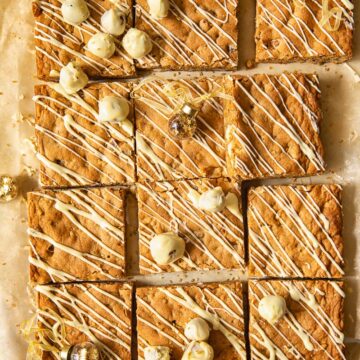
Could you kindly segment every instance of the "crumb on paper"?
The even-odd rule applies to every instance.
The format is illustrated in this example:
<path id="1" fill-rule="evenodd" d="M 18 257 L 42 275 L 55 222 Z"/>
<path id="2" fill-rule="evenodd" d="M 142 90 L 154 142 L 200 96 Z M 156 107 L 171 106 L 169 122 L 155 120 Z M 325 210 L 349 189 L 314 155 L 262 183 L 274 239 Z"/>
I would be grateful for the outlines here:
<path id="1" fill-rule="evenodd" d="M 34 115 L 25 115 L 23 118 L 23 120 L 29 124 L 29 125 L 34 126 L 35 124 L 35 119 Z"/>
<path id="2" fill-rule="evenodd" d="M 37 169 L 34 168 L 30 166 L 26 165 L 24 165 L 23 169 L 23 173 L 25 173 L 29 176 L 31 177 L 35 175 L 37 173 Z"/>
<path id="3" fill-rule="evenodd" d="M 24 143 L 28 144 L 36 154 L 37 151 L 37 147 L 36 144 L 37 142 L 35 134 L 34 136 L 28 137 L 24 139 Z"/>
<path id="4" fill-rule="evenodd" d="M 28 122 L 29 124 L 33 126 L 35 122 L 35 119 L 33 115 L 25 115 L 19 111 L 19 112 L 14 113 L 11 117 L 13 122 L 16 123 Z M 20 97 L 19 98 L 20 100 Z"/>
<path id="5" fill-rule="evenodd" d="M 350 133 L 348 140 L 349 143 L 353 143 L 354 142 L 358 139 L 359 135 L 357 131 L 356 130 L 352 130 Z"/>
<path id="6" fill-rule="evenodd" d="M 23 121 L 24 118 L 22 113 L 20 111 L 15 113 L 11 116 L 11 118 L 14 123 L 18 123 Z"/>
<path id="7" fill-rule="evenodd" d="M 251 69 L 255 68 L 256 64 L 254 59 L 248 59 L 245 64 L 245 65 L 247 69 Z"/>

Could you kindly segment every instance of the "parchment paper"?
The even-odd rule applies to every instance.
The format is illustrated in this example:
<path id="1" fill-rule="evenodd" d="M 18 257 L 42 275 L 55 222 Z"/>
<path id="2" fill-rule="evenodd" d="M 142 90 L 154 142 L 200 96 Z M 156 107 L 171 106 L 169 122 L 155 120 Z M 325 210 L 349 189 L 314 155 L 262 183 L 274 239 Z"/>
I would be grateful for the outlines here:
<path id="1" fill-rule="evenodd" d="M 33 105 L 31 99 L 35 81 L 34 48 L 32 39 L 33 23 L 30 0 L 0 0 L 0 169 L 0 174 L 8 174 L 17 177 L 21 191 L 19 198 L 11 203 L 0 204 L 0 302 L 0 349 L 2 359 L 13 360 L 25 359 L 26 345 L 19 333 L 19 324 L 31 315 L 31 306 L 28 294 L 27 283 L 28 273 L 26 223 L 26 205 L 24 199 L 26 192 L 37 187 L 37 174 L 32 175 L 32 168 L 38 168 L 26 139 L 32 135 L 32 129 L 26 120 L 33 115 Z M 331 65 L 319 66 L 307 64 L 295 64 L 293 65 L 263 65 L 246 72 L 251 73 L 264 72 L 275 73 L 287 70 L 299 70 L 307 72 L 317 72 L 320 76 L 324 117 L 322 128 L 322 138 L 325 145 L 328 174 L 321 177 L 295 180 L 304 183 L 334 181 L 344 184 L 344 197 L 343 201 L 346 272 L 346 339 L 349 359 L 360 359 L 360 295 L 359 291 L 360 273 L 360 103 L 360 77 L 356 77 L 346 65 Z M 254 58 L 253 36 L 254 32 L 255 0 L 240 0 L 240 53 L 242 69 L 240 73 L 245 73 L 244 61 Z M 354 48 L 355 57 L 349 64 L 360 73 L 360 31 L 355 34 Z M 208 274 L 188 274 L 184 280 L 209 281 Z M 356 27 L 359 26 L 360 0 L 355 0 Z M 149 278 L 135 277 L 142 282 L 160 283 L 159 277 Z M 211 280 L 225 279 L 223 273 L 211 274 Z M 178 281 L 182 279 L 168 277 L 160 281 Z M 236 276 L 233 272 L 225 276 L 232 279 Z M 293 179 L 279 181 L 282 183 L 294 181 Z"/>

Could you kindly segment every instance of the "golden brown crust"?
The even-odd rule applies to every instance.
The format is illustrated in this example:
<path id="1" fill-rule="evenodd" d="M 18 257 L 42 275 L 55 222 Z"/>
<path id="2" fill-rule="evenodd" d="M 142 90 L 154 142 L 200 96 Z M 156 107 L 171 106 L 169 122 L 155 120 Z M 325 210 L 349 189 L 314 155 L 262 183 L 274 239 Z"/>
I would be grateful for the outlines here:
<path id="1" fill-rule="evenodd" d="M 257 0 L 256 30 L 256 62 L 274 62 L 283 63 L 305 61 L 310 61 L 315 63 L 334 62 L 343 62 L 348 60 L 352 57 L 353 19 L 353 13 L 344 3 L 333 0 L 328 1 L 328 10 L 333 11 L 342 7 L 340 27 L 336 30 L 334 28 L 335 24 L 333 16 L 330 22 L 326 21 L 322 24 L 324 14 L 322 6 L 327 6 L 325 1 L 316 2 L 307 0 L 304 2 L 292 0 L 286 3 L 270 0 Z"/>
<path id="2" fill-rule="evenodd" d="M 92 84 L 77 93 L 82 100 L 74 96 L 70 97 L 63 94 L 56 85 L 39 85 L 35 87 L 36 118 L 35 123 L 35 131 L 37 142 L 37 150 L 40 155 L 40 181 L 43 186 L 63 187 L 67 186 L 94 185 L 100 184 L 105 185 L 113 185 L 135 182 L 135 171 L 134 140 L 133 135 L 125 131 L 121 124 L 113 123 L 100 123 L 96 118 L 98 111 L 98 101 L 105 96 L 122 96 L 130 101 L 130 108 L 129 121 L 133 121 L 132 103 L 130 99 L 130 87 L 127 83 L 114 83 L 107 84 L 103 83 Z M 71 125 L 65 123 L 64 115 L 70 115 L 75 123 Z"/>
<path id="3" fill-rule="evenodd" d="M 30 259 L 30 280 L 34 283 L 43 283 L 79 280 L 106 280 L 123 277 L 125 270 L 124 208 L 124 202 L 125 190 L 105 189 L 99 189 L 33 192 L 28 194 L 28 219 L 31 250 Z"/>
<path id="4" fill-rule="evenodd" d="M 311 186 L 282 186 L 260 187 L 250 190 L 248 204 L 249 244 L 250 258 L 249 271 L 252 276 L 288 277 L 337 278 L 344 276 L 343 267 L 342 210 L 341 203 L 341 187 L 337 185 L 313 185 Z"/>
<path id="5" fill-rule="evenodd" d="M 221 5 L 215 0 L 202 1 L 198 0 L 190 1 L 175 0 L 171 2 L 169 14 L 165 19 L 154 19 L 150 16 L 147 0 L 138 0 L 136 7 L 136 28 L 144 31 L 149 34 L 153 41 L 153 49 L 148 56 L 138 60 L 136 67 L 144 69 L 151 69 L 155 68 L 179 70 L 192 69 L 233 69 L 237 67 L 237 19 L 236 15 L 237 7 L 237 1 L 227 0 L 222 1 Z"/>
<path id="6" fill-rule="evenodd" d="M 344 348 L 343 335 L 344 297 L 342 293 L 343 283 L 322 280 L 308 281 L 250 281 L 249 291 L 250 295 L 250 338 L 252 359 L 256 359 L 269 356 L 270 352 L 266 345 L 268 339 L 272 347 L 278 352 L 276 358 L 280 358 L 279 351 L 283 353 L 286 359 L 294 360 L 299 358 L 321 360 L 329 358 L 336 360 L 345 359 L 343 352 Z M 272 326 L 260 316 L 258 310 L 259 301 L 266 295 L 281 295 L 286 301 L 287 315 Z M 307 335 L 314 350 L 306 349 L 304 342 L 294 329 L 298 329 L 304 333 L 304 341 Z M 297 300 L 290 294 L 301 294 L 301 300 Z"/>
<path id="7" fill-rule="evenodd" d="M 182 270 L 215 269 L 238 269 L 245 272 L 244 255 L 244 240 L 240 190 L 237 184 L 230 181 L 229 178 L 211 180 L 207 179 L 138 185 L 139 229 L 140 253 L 140 271 L 144 273 L 164 271 L 168 272 L 175 271 L 174 265 L 159 266 L 154 262 L 149 249 L 149 242 L 155 235 L 167 232 L 174 231 L 186 241 L 186 251 L 185 258 L 176 261 L 176 266 Z M 199 194 L 218 186 L 222 188 L 225 195 L 230 192 L 236 195 L 238 199 L 238 212 L 237 217 L 226 208 L 220 212 L 215 213 L 199 210 L 193 202 L 189 194 L 192 190 Z"/>
<path id="8" fill-rule="evenodd" d="M 231 100 L 225 100 L 224 111 L 227 151 L 226 155 L 229 175 L 242 179 L 251 179 L 281 176 L 301 176 L 315 174 L 324 171 L 323 149 L 319 134 L 321 115 L 319 103 L 320 91 L 318 87 L 318 79 L 316 75 L 306 75 L 299 73 L 284 73 L 280 75 L 270 75 L 262 74 L 251 76 L 228 77 L 225 84 L 227 93 L 234 96 L 235 102 Z"/>
<path id="9" fill-rule="evenodd" d="M 54 343 L 55 331 L 60 332 L 59 340 L 70 345 L 74 345 L 87 341 L 95 341 L 99 344 L 101 355 L 105 358 L 113 358 L 114 354 L 120 358 L 126 360 L 131 360 L 131 306 L 132 292 L 131 285 L 108 283 L 94 283 L 90 284 L 82 284 L 47 286 L 40 286 L 36 288 L 38 315 L 38 325 L 40 329 L 49 329 L 53 335 L 49 338 L 44 331 L 45 339 L 60 350 L 60 344 Z M 58 351 L 45 351 L 42 356 L 42 360 L 52 360 L 58 358 Z M 54 328 L 50 328 L 47 324 L 58 324 Z M 63 329 L 65 336 L 60 335 Z"/>
<path id="10" fill-rule="evenodd" d="M 234 360 L 239 359 L 245 360 L 244 326 L 242 308 L 242 290 L 241 283 L 230 283 L 221 285 L 215 284 L 210 284 L 202 286 L 192 286 L 157 288 L 140 288 L 136 290 L 137 302 L 137 322 L 139 355 L 142 356 L 142 350 L 146 344 L 168 346 L 172 352 L 171 359 L 180 360 L 187 342 L 184 333 L 185 324 L 200 315 L 176 301 L 177 297 L 183 299 L 183 291 L 202 309 L 217 316 L 223 325 L 236 336 L 236 341 L 243 350 L 243 354 L 238 353 L 221 330 L 215 330 L 209 321 L 211 331 L 208 343 L 214 348 L 215 360 L 226 359 Z"/>
<path id="11" fill-rule="evenodd" d="M 92 1 L 89 4 L 90 16 L 89 20 L 75 27 L 63 21 L 60 9 L 62 3 L 57 0 L 44 0 L 34 8 L 34 16 L 36 17 L 35 30 L 35 39 L 37 71 L 38 78 L 48 80 L 59 77 L 51 73 L 51 71 L 60 71 L 62 66 L 67 65 L 69 62 L 74 61 L 79 64 L 90 78 L 112 78 L 127 77 L 135 74 L 135 67 L 132 60 L 126 54 L 121 45 L 121 38 L 116 38 L 116 43 L 117 49 L 114 56 L 109 59 L 102 59 L 92 54 L 84 48 L 91 36 L 100 30 L 100 18 L 104 11 L 112 8 L 112 0 Z M 121 8 L 128 13 L 128 28 L 132 23 L 132 18 L 131 14 L 132 0 L 121 0 L 120 4 Z"/>

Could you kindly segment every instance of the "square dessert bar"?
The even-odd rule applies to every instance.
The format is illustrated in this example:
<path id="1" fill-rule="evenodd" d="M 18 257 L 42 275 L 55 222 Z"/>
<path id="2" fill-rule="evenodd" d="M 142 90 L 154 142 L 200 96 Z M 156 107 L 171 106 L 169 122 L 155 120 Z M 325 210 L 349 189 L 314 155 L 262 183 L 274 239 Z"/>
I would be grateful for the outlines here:
<path id="1" fill-rule="evenodd" d="M 102 31 L 100 23 L 100 19 L 104 12 L 114 7 L 112 0 L 89 0 L 87 3 L 90 13 L 90 17 L 85 21 L 79 25 L 73 25 L 65 21 L 62 15 L 61 8 L 62 2 L 57 0 L 41 0 L 33 3 L 33 11 L 35 18 L 35 42 L 36 52 L 37 74 L 38 78 L 48 80 L 52 78 L 57 78 L 62 67 L 73 61 L 80 65 L 87 75 L 91 78 L 112 78 L 127 77 L 135 74 L 135 67 L 132 60 L 123 49 L 121 45 L 121 38 L 115 37 L 115 42 L 116 50 L 114 55 L 108 59 L 101 58 L 92 54 L 86 49 L 86 45 L 91 37 L 95 34 Z M 117 6 L 127 17 L 127 28 L 131 27 L 132 23 L 132 0 L 118 0 Z"/>
<path id="2" fill-rule="evenodd" d="M 203 101 L 198 106 L 200 111 L 197 116 L 197 129 L 193 137 L 181 140 L 172 137 L 169 132 L 168 127 L 169 120 L 178 107 L 183 105 L 184 98 L 192 101 L 201 97 L 224 90 L 220 79 L 206 78 L 197 79 L 172 81 L 173 80 L 150 80 L 142 82 L 134 92 L 136 126 L 137 132 L 136 138 L 137 144 L 137 173 L 139 181 L 160 181 L 165 180 L 188 179 L 202 177 L 220 177 L 226 175 L 225 148 L 222 100 L 217 96 Z"/>
<path id="3" fill-rule="evenodd" d="M 306 75 L 299 73 L 284 73 L 280 75 L 272 75 L 262 74 L 251 76 L 228 77 L 226 81 L 227 92 L 233 96 L 236 101 L 226 100 L 225 107 L 225 116 L 227 160 L 229 175 L 242 179 L 252 179 L 282 176 L 302 176 L 315 174 L 324 171 L 323 149 L 319 134 L 319 128 L 321 117 L 319 101 L 320 93 L 317 75 Z"/>
<path id="4" fill-rule="evenodd" d="M 122 122 L 101 122 L 97 120 L 99 100 L 106 96 L 118 96 L 127 98 L 132 109 L 129 84 L 115 83 L 95 83 L 73 95 L 66 94 L 59 85 L 54 83 L 36 86 L 34 100 L 36 104 L 36 113 L 35 126 L 37 157 L 40 162 L 40 181 L 43 186 L 52 187 L 66 187 L 70 186 L 126 184 L 135 182 L 135 166 L 133 116 L 133 111 L 131 110 L 128 119 Z"/>
<path id="5" fill-rule="evenodd" d="M 235 359 L 246 359 L 244 332 L 244 321 L 241 283 L 229 283 L 227 284 L 211 284 L 200 286 L 179 286 L 152 288 L 140 288 L 136 289 L 137 311 L 138 349 L 139 359 L 143 359 L 144 349 L 149 346 L 165 346 L 170 348 L 171 354 L 171 359 L 180 360 L 190 340 L 184 334 L 185 327 L 189 321 L 195 318 L 201 318 L 207 322 L 210 328 L 210 335 L 207 341 L 214 349 L 214 360 Z"/>
<path id="6" fill-rule="evenodd" d="M 311 185 L 309 186 L 264 186 L 256 188 L 250 190 L 248 198 L 248 217 L 250 262 L 249 267 L 250 275 L 255 276 L 285 277 L 338 278 L 344 276 L 343 265 L 343 254 L 341 188 L 339 185 Z"/>
<path id="7" fill-rule="evenodd" d="M 155 68 L 179 70 L 192 69 L 232 69 L 237 68 L 238 60 L 237 37 L 237 0 L 225 0 L 220 2 L 216 0 L 194 0 L 188 1 L 176 0 L 170 1 L 170 9 L 167 17 L 160 19 L 153 18 L 150 14 L 147 0 L 137 0 L 136 5 L 136 28 L 144 31 L 152 38 L 153 48 L 149 55 L 138 60 L 136 66 L 142 69 L 151 69 Z"/>
<path id="8" fill-rule="evenodd" d="M 207 179 L 173 182 L 166 182 L 154 184 L 138 184 L 139 231 L 140 251 L 140 273 L 149 273 L 179 271 L 191 271 L 203 269 L 238 269 L 245 272 L 244 255 L 244 244 L 243 221 L 241 210 L 241 198 L 239 186 L 226 178 L 219 179 Z M 154 236 L 168 232 L 172 232 L 183 238 L 186 244 L 184 256 L 175 262 L 167 265 L 158 265 L 151 255 L 150 248 L 150 242 Z M 223 210 L 216 212 L 201 209 L 198 204 L 198 197 L 210 190 L 220 187 L 224 195 L 226 205 Z"/>
<path id="9" fill-rule="evenodd" d="M 299 61 L 310 61 L 315 63 L 334 62 L 343 62 L 349 60 L 352 56 L 352 43 L 354 23 L 352 1 L 322 0 L 315 1 L 311 0 L 291 0 L 287 1 L 271 0 L 257 0 L 256 29 L 255 39 L 256 43 L 256 62 L 270 62 L 285 63 Z"/>
<path id="10" fill-rule="evenodd" d="M 345 360 L 344 349 L 343 319 L 344 315 L 344 299 L 343 284 L 339 282 L 323 280 L 311 280 L 307 281 L 250 281 L 249 288 L 250 316 L 250 342 L 252 359 L 287 359 L 291 360 L 300 359 L 308 360 L 312 359 L 317 360 L 331 359 L 336 360 Z M 275 295 L 280 296 L 286 301 L 286 314 L 276 322 L 270 322 L 261 316 L 259 310 L 259 302 L 266 297 Z"/>
<path id="11" fill-rule="evenodd" d="M 43 283 L 88 280 L 111 280 L 123 277 L 125 272 L 124 205 L 125 191 L 119 189 L 97 188 L 84 190 L 78 189 L 59 191 L 42 191 L 30 193 L 28 197 L 28 219 L 30 242 L 30 278 L 33 283 Z"/>
<path id="12" fill-rule="evenodd" d="M 76 345 L 88 341 L 94 343 L 99 350 L 101 359 L 118 359 L 131 360 L 131 340 L 132 286 L 124 283 L 94 283 L 80 284 L 52 285 L 39 285 L 35 287 L 35 291 L 37 302 L 37 341 L 44 350 L 41 359 L 45 360 L 58 359 L 60 351 L 66 346 Z"/>

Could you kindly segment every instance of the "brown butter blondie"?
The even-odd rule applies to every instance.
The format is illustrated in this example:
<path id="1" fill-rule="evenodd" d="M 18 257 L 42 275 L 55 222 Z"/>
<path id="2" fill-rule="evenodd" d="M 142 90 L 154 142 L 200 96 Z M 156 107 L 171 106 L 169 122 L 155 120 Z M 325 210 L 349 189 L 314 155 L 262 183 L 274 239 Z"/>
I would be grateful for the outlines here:
<path id="1" fill-rule="evenodd" d="M 49 360 L 58 359 L 59 351 L 66 345 L 74 345 L 88 341 L 95 343 L 99 349 L 101 358 L 131 360 L 131 345 L 132 341 L 131 322 L 132 311 L 131 307 L 132 297 L 132 286 L 124 283 L 94 283 L 80 284 L 50 285 L 39 285 L 35 287 L 35 291 L 37 302 L 37 323 L 42 344 L 51 349 L 42 353 L 42 360 Z"/>
<path id="2" fill-rule="evenodd" d="M 222 69 L 233 69 L 237 67 L 238 52 L 237 47 L 237 0 L 225 0 L 220 2 L 215 0 L 192 0 L 188 1 L 176 0 L 171 1 L 168 16 L 162 19 L 155 19 L 150 15 L 147 0 L 139 0 L 136 4 L 136 28 L 144 31 L 149 34 L 153 42 L 153 48 L 149 55 L 138 60 L 136 66 L 142 69 L 152 69 L 156 68 L 177 70 L 196 69 L 200 70 L 221 68 Z"/>
<path id="3" fill-rule="evenodd" d="M 28 216 L 30 243 L 30 280 L 34 283 L 42 283 L 87 280 L 111 280 L 122 278 L 125 272 L 124 203 L 125 190 L 104 188 L 83 190 L 78 189 L 59 191 L 41 191 L 28 194 Z"/>
<path id="4" fill-rule="evenodd" d="M 337 185 L 318 185 L 302 186 L 263 186 L 250 190 L 248 202 L 249 249 L 250 255 L 249 271 L 252 276 L 331 278 L 341 278 L 344 274 L 342 227 L 341 187 Z"/>
<path id="5" fill-rule="evenodd" d="M 273 62 L 284 63 L 300 61 L 310 61 L 316 63 L 333 62 L 337 63 L 349 60 L 352 56 L 352 43 L 354 23 L 352 7 L 348 5 L 352 1 L 320 0 L 291 0 L 287 1 L 271 0 L 257 0 L 256 29 L 255 39 L 256 43 L 256 62 Z"/>
<path id="6" fill-rule="evenodd" d="M 185 270 L 187 271 L 205 269 L 238 269 L 245 272 L 244 255 L 244 240 L 241 197 L 239 185 L 230 181 L 230 179 L 225 178 L 221 179 L 207 179 L 173 182 L 166 182 L 154 184 L 138 184 L 139 224 L 140 258 L 140 273 L 168 272 Z M 150 253 L 149 243 L 154 236 L 165 232 L 174 232 L 184 239 L 186 243 L 186 248 L 184 257 L 173 264 L 165 265 L 157 265 Z M 220 212 L 212 212 L 199 209 L 194 201 L 194 197 L 217 187 L 221 187 L 225 196 L 233 196 L 233 201 Z"/>
<path id="7" fill-rule="evenodd" d="M 139 182 L 188 179 L 203 177 L 214 178 L 226 175 L 224 128 L 222 99 L 215 97 L 201 102 L 197 120 L 197 130 L 192 138 L 178 140 L 172 137 L 168 130 L 169 120 L 175 110 L 183 104 L 183 97 L 173 96 L 174 91 L 180 91 L 186 93 L 191 100 L 213 93 L 225 93 L 220 79 L 205 78 L 187 80 L 183 79 L 177 81 L 152 79 L 141 83 L 134 91 L 136 127 L 137 131 L 136 139 L 137 143 L 137 171 Z"/>
<path id="8" fill-rule="evenodd" d="M 227 93 L 233 96 L 235 100 L 225 100 L 226 153 L 229 175 L 242 179 L 252 179 L 283 176 L 299 176 L 312 175 L 324 171 L 323 149 L 319 134 L 320 130 L 321 114 L 319 102 L 320 93 L 317 75 L 306 75 L 299 73 L 284 73 L 280 75 L 272 75 L 262 74 L 251 76 L 242 76 L 228 77 L 226 81 Z"/>
<path id="9" fill-rule="evenodd" d="M 33 3 L 33 10 L 35 18 L 35 39 L 37 72 L 38 78 L 46 80 L 57 78 L 62 67 L 73 61 L 80 65 L 89 77 L 94 79 L 103 78 L 112 78 L 127 77 L 135 74 L 135 67 L 132 60 L 121 46 L 121 38 L 115 37 L 116 50 L 114 55 L 109 59 L 103 59 L 92 54 L 85 48 L 91 36 L 101 31 L 100 18 L 105 11 L 114 7 L 112 0 L 91 0 L 87 1 L 88 6 L 90 13 L 90 17 L 84 22 L 79 25 L 72 25 L 64 21 L 61 11 L 61 1 L 55 0 L 40 0 Z M 121 0 L 117 3 L 119 9 L 127 15 L 127 28 L 131 27 L 132 23 L 132 0 Z"/>
<path id="10" fill-rule="evenodd" d="M 140 288 L 136 289 L 137 307 L 138 352 L 140 359 L 143 355 L 143 351 L 146 346 L 168 346 L 171 350 L 171 359 L 180 360 L 187 345 L 190 341 L 184 336 L 184 329 L 187 323 L 194 318 L 200 317 L 207 321 L 211 330 L 208 343 L 214 348 L 214 360 L 227 359 L 246 359 L 244 332 L 244 324 L 241 283 L 230 283 L 226 284 L 209 284 L 201 286 L 179 286 L 152 288 Z"/>
<path id="11" fill-rule="evenodd" d="M 60 187 L 94 185 L 112 185 L 133 183 L 135 179 L 134 133 L 133 126 L 133 111 L 130 110 L 129 118 L 123 122 L 101 122 L 97 120 L 99 100 L 106 96 L 121 96 L 127 98 L 132 110 L 132 104 L 130 97 L 130 85 L 123 83 L 94 83 L 74 95 L 67 95 L 58 84 L 39 85 L 35 87 L 35 95 L 36 111 L 35 128 L 37 157 L 40 162 L 40 181 L 43 186 L 52 187 Z"/>
<path id="12" fill-rule="evenodd" d="M 318 360 L 330 359 L 339 360 L 345 360 L 344 351 L 343 319 L 344 315 L 344 299 L 343 284 L 339 282 L 320 280 L 310 280 L 308 281 L 250 281 L 249 291 L 250 305 L 250 333 L 251 355 L 252 359 L 260 359 L 269 358 L 271 353 L 277 359 L 286 359 L 293 360 L 301 358 L 307 360 L 313 359 Z M 258 311 L 259 301 L 266 295 L 280 295 L 286 300 L 287 314 L 273 325 L 259 315 Z"/>

